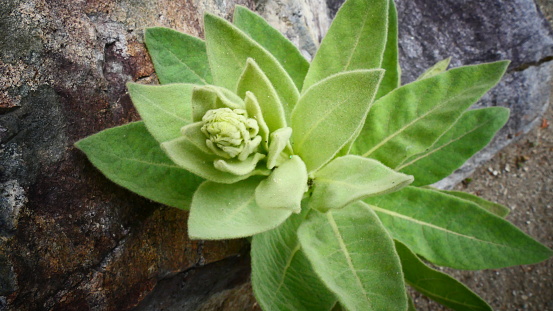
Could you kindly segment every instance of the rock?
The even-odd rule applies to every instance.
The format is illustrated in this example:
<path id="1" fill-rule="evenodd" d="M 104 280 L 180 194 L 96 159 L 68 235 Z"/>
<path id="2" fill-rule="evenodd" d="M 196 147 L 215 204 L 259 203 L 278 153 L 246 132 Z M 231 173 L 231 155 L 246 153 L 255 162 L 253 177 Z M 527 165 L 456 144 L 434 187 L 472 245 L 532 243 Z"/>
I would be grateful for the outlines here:
<path id="1" fill-rule="evenodd" d="M 106 128 L 137 120 L 138 116 L 126 94 L 125 83 L 131 80 L 156 81 L 153 67 L 142 41 L 143 28 L 160 24 L 196 35 L 202 35 L 201 22 L 203 12 L 207 10 L 228 18 L 236 3 L 252 7 L 250 0 L 226 1 L 131 1 L 9 0 L 0 7 L 0 310 L 131 310 L 156 286 L 158 280 L 192 268 L 201 271 L 200 267 L 243 252 L 246 243 L 242 241 L 203 242 L 187 240 L 187 212 L 161 206 L 138 196 L 111 183 L 91 165 L 84 155 L 72 146 L 75 141 Z"/>

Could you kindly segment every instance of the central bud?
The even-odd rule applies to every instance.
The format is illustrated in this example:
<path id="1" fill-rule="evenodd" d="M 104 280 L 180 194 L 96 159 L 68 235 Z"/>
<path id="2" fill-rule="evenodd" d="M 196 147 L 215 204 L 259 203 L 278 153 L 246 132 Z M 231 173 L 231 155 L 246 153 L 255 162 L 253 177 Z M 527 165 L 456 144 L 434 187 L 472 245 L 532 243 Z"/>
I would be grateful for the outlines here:
<path id="1" fill-rule="evenodd" d="M 258 135 L 259 130 L 259 126 L 256 120 L 248 117 L 247 112 L 242 109 L 219 108 L 217 109 L 208 110 L 202 119 L 203 125 L 200 130 L 207 136 L 206 144 L 209 149 L 217 155 L 227 159 L 237 158 L 241 161 L 247 160 L 248 156 L 256 151 L 261 141 L 261 136 Z"/>

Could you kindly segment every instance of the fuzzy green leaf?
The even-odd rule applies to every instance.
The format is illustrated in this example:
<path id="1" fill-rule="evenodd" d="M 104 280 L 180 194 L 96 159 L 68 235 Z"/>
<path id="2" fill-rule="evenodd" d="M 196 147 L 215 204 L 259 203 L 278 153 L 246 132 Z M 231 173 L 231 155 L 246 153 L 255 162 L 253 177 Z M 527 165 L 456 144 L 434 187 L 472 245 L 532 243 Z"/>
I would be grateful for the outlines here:
<path id="1" fill-rule="evenodd" d="M 297 156 L 291 156 L 291 158 L 278 167 L 265 179 L 261 182 L 255 192 L 256 202 L 260 207 L 270 209 L 285 209 L 290 210 L 296 213 L 300 213 L 302 198 L 307 189 L 307 181 L 308 177 L 305 165 L 301 159 Z"/>
<path id="2" fill-rule="evenodd" d="M 491 202 L 479 197 L 465 192 L 459 191 L 454 191 L 438 190 L 443 193 L 454 196 L 458 198 L 463 199 L 469 201 L 494 214 L 500 217 L 504 218 L 510 213 L 510 209 L 503 205 L 493 202 Z"/>
<path id="3" fill-rule="evenodd" d="M 388 23 L 387 19 L 388 13 L 389 0 L 375 0 L 371 1 L 361 0 L 348 0 L 342 5 L 321 44 L 311 64 L 303 85 L 302 95 L 313 85 L 332 75 L 342 72 L 360 69 L 367 69 L 380 68 L 382 63 L 383 55 L 386 45 Z"/>
<path id="4" fill-rule="evenodd" d="M 292 113 L 291 122 L 293 131 L 292 136 L 293 149 L 302 159 L 305 163 L 309 173 L 317 170 L 329 161 L 350 141 L 354 139 L 354 135 L 363 124 L 366 115 L 370 108 L 381 78 L 383 74 L 383 70 L 357 70 L 342 73 L 329 77 L 312 86 L 300 99 Z"/>
<path id="5" fill-rule="evenodd" d="M 254 58 L 262 70 L 267 76 L 279 96 L 285 111 L 291 111 L 299 96 L 299 92 L 294 83 L 283 67 L 279 64 L 278 60 L 260 45 L 236 27 L 223 19 L 209 14 L 205 14 L 204 18 L 207 52 L 214 80 L 214 84 L 224 87 L 230 90 L 236 90 L 237 84 L 244 69 L 248 58 Z M 259 93 L 255 96 L 261 96 Z"/>
<path id="6" fill-rule="evenodd" d="M 221 184 L 208 181 L 202 183 L 194 194 L 192 202 L 188 224 L 188 231 L 190 238 L 212 240 L 240 238 L 250 236 L 273 229 L 286 220 L 292 214 L 290 210 L 263 209 L 256 204 L 255 197 L 255 191 L 261 180 L 260 178 L 252 178 L 231 184 Z"/>
<path id="7" fill-rule="evenodd" d="M 293 80 L 299 91 L 302 87 L 304 79 L 309 67 L 309 63 L 301 54 L 297 47 L 285 37 L 277 30 L 272 27 L 261 17 L 243 6 L 237 5 L 234 10 L 233 23 L 239 28 L 273 55 L 287 72 Z"/>
<path id="8" fill-rule="evenodd" d="M 336 302 L 334 294 L 327 289 L 313 270 L 310 263 L 301 249 L 296 233 L 298 228 L 309 212 L 308 208 L 304 207 L 301 214 L 295 214 L 290 217 L 280 226 L 272 230 L 253 236 L 251 247 L 252 273 L 251 277 L 253 290 L 257 300 L 264 311 L 280 311 L 284 310 L 303 311 L 329 311 Z"/>
<path id="9" fill-rule="evenodd" d="M 183 168 L 191 172 L 208 180 L 220 183 L 233 183 L 247 178 L 253 175 L 268 175 L 269 171 L 261 169 L 254 169 L 251 173 L 239 176 L 228 172 L 224 172 L 216 168 L 214 163 L 221 159 L 211 152 L 206 145 L 206 136 L 202 133 L 200 129 L 203 124 L 202 122 L 195 122 L 183 129 L 183 136 L 167 142 L 162 143 L 161 147 L 173 162 Z"/>
<path id="10" fill-rule="evenodd" d="M 466 109 L 476 102 L 479 98 L 499 81 L 509 62 L 503 61 L 499 62 L 456 68 L 435 76 L 405 85 L 389 93 L 375 102 L 368 116 L 364 127 L 352 150 L 353 153 L 373 158 L 394 169 L 407 159 L 426 150 L 445 132 L 452 126 Z"/>
<path id="11" fill-rule="evenodd" d="M 168 28 L 158 27 L 145 29 L 145 42 L 149 53 L 152 59 L 158 78 L 162 84 L 177 83 L 211 84 L 212 80 L 211 74 L 207 57 L 205 43 L 200 39 Z"/>
<path id="12" fill-rule="evenodd" d="M 438 62 L 427 70 L 416 79 L 419 80 L 426 79 L 446 71 L 448 66 L 449 66 L 451 59 L 451 57 L 450 57 Z"/>
<path id="13" fill-rule="evenodd" d="M 277 94 L 270 81 L 253 59 L 249 58 L 246 63 L 246 66 L 239 80 L 237 88 L 237 95 L 242 98 L 245 98 L 247 92 L 252 92 L 257 100 L 265 121 L 270 131 L 270 133 L 286 126 L 286 120 L 284 108 Z M 286 115 L 290 115 L 289 111 Z"/>
<path id="14" fill-rule="evenodd" d="M 509 110 L 501 107 L 492 107 L 488 108 L 467 111 L 461 117 L 436 143 L 425 152 L 414 156 L 407 160 L 395 169 L 415 177 L 414 185 L 421 186 L 434 183 L 448 176 L 463 164 L 467 160 L 477 152 L 487 145 L 495 135 L 495 134 L 507 121 L 509 117 Z"/>
<path id="15" fill-rule="evenodd" d="M 314 179 L 313 190 L 310 201 L 309 206 L 320 211 L 324 212 L 330 209 L 341 208 L 353 202 L 365 197 L 393 192 L 409 184 L 413 181 L 413 177 L 400 173 L 398 173 L 375 160 L 352 155 L 348 155 L 342 157 L 336 158 L 318 171 Z"/>
<path id="16" fill-rule="evenodd" d="M 365 203 L 357 202 L 345 208 L 321 213 L 313 211 L 308 219 L 299 227 L 298 236 L 302 249 L 311 263 L 314 270 L 330 290 L 334 292 L 342 305 L 348 310 L 407 310 L 407 298 L 400 263 L 392 240 L 373 211 Z"/>
<path id="17" fill-rule="evenodd" d="M 151 85 L 145 85 L 134 83 L 128 83 L 127 86 L 132 101 L 153 137 L 160 143 L 180 137 L 180 128 L 192 122 L 191 102 L 192 90 L 195 85 L 191 84 Z"/>
<path id="18" fill-rule="evenodd" d="M 75 146 L 85 153 L 90 161 L 107 177 L 117 184 L 151 200 L 167 205 L 183 209 L 189 208 L 193 193 L 203 180 L 174 164 L 161 150 L 158 143 L 148 132 L 143 122 L 135 122 L 118 127 L 108 129 L 78 141 Z"/>
<path id="19" fill-rule="evenodd" d="M 394 0 L 389 0 L 388 21 L 388 28 L 386 44 L 382 62 L 381 68 L 385 69 L 385 73 L 376 96 L 377 99 L 385 95 L 400 86 L 400 81 L 401 71 L 399 63 L 398 44 L 398 32 L 397 11 Z"/>
<path id="20" fill-rule="evenodd" d="M 415 252 L 435 264 L 460 269 L 487 269 L 536 263 L 549 258 L 552 254 L 551 250 L 536 241 L 505 220 L 482 209 L 474 203 L 432 190 L 413 187 L 406 187 L 400 191 L 381 196 L 368 198 L 363 200 L 371 205 L 393 237 L 406 245 Z"/>
<path id="21" fill-rule="evenodd" d="M 207 86 L 197 86 L 193 88 L 191 104 L 192 110 L 192 118 L 194 122 L 202 121 L 202 119 L 208 110 L 221 108 L 240 109 L 245 109 L 245 103 L 234 93 L 224 88 L 209 85 Z"/>
<path id="22" fill-rule="evenodd" d="M 426 266 L 418 257 L 401 242 L 395 241 L 395 246 L 400 258 L 405 279 L 408 284 L 415 289 L 426 296 L 454 310 L 465 311 L 492 311 L 491 307 L 481 298 L 460 282 L 446 274 Z"/>

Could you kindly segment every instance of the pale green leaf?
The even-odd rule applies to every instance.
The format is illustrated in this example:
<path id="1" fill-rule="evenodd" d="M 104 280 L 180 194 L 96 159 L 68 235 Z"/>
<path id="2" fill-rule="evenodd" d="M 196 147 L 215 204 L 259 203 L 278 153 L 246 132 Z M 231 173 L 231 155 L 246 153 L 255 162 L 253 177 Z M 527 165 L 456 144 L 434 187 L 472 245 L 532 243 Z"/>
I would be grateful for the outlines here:
<path id="1" fill-rule="evenodd" d="M 205 33 L 208 56 L 213 76 L 214 84 L 224 87 L 230 90 L 236 90 L 237 84 L 244 69 L 248 58 L 254 58 L 257 63 L 268 78 L 279 96 L 282 103 L 286 111 L 291 111 L 299 96 L 299 92 L 294 83 L 283 67 L 279 64 L 278 60 L 260 45 L 236 27 L 223 19 L 209 14 L 205 14 L 204 19 Z"/>
<path id="2" fill-rule="evenodd" d="M 287 160 L 291 153 L 289 150 L 284 151 L 288 147 L 290 150 L 290 139 L 292 132 L 292 128 L 286 127 L 277 130 L 271 133 L 270 138 L 270 143 L 268 151 L 267 166 L 268 169 L 272 169 Z"/>
<path id="3" fill-rule="evenodd" d="M 262 140 L 260 145 L 264 150 L 269 151 L 269 129 L 266 123 L 262 113 L 261 108 L 254 94 L 250 92 L 246 92 L 246 95 L 244 101 L 246 110 L 249 118 L 254 118 L 257 122 L 259 127 L 259 131 L 258 135 L 262 136 Z M 269 152 L 267 162 L 269 162 L 271 158 L 271 154 Z M 269 170 L 273 168 L 268 165 Z"/>
<path id="4" fill-rule="evenodd" d="M 180 128 L 192 122 L 191 100 L 193 84 L 150 85 L 145 85 L 133 83 L 128 83 L 127 87 L 132 101 L 153 137 L 159 142 L 163 142 L 174 139 L 180 136 Z"/>
<path id="5" fill-rule="evenodd" d="M 250 176 L 256 167 L 259 161 L 265 158 L 266 156 L 260 153 L 256 153 L 251 155 L 242 161 L 235 159 L 227 160 L 229 159 L 219 159 L 214 162 L 214 166 L 221 171 L 231 173 L 231 174 L 240 176 L 245 175 Z"/>
<path id="6" fill-rule="evenodd" d="M 552 253 L 549 249 L 533 239 L 505 220 L 482 209 L 474 203 L 432 190 L 413 187 L 406 187 L 400 191 L 381 196 L 367 198 L 363 200 L 370 204 L 392 236 L 396 239 L 405 244 L 416 253 L 435 264 L 460 269 L 486 269 L 499 268 L 516 265 L 537 263 L 550 257 Z"/>
<path id="7" fill-rule="evenodd" d="M 392 240 L 373 211 L 365 203 L 357 202 L 345 208 L 336 210 L 331 210 L 326 213 L 312 212 L 307 220 L 299 227 L 298 236 L 302 249 L 311 263 L 314 270 L 330 290 L 334 292 L 342 305 L 348 310 L 361 310 L 365 311 L 374 310 L 407 310 L 407 298 L 400 263 Z"/>
<path id="8" fill-rule="evenodd" d="M 221 108 L 240 109 L 245 109 L 245 104 L 236 94 L 224 88 L 209 85 L 207 86 L 197 86 L 193 88 L 191 101 L 192 113 L 192 118 L 194 122 L 202 121 L 201 120 L 208 110 Z"/>
<path id="9" fill-rule="evenodd" d="M 312 85 L 332 75 L 346 71 L 380 68 L 382 63 L 383 55 L 386 45 L 388 23 L 387 19 L 388 13 L 389 0 L 375 0 L 371 1 L 361 0 L 348 0 L 342 5 L 321 44 L 311 64 L 303 85 L 302 94 L 306 92 Z"/>
<path id="10" fill-rule="evenodd" d="M 376 96 L 377 99 L 385 95 L 400 86 L 400 82 L 401 72 L 399 63 L 398 46 L 398 32 L 397 11 L 394 0 L 389 0 L 388 21 L 388 28 L 386 44 L 382 62 L 381 68 L 385 70 L 385 73 Z"/>
<path id="11" fill-rule="evenodd" d="M 273 55 L 287 72 L 293 80 L 298 90 L 302 88 L 304 78 L 309 67 L 309 63 L 301 54 L 297 47 L 285 37 L 277 30 L 272 27 L 261 17 L 243 6 L 237 5 L 234 10 L 233 23 L 239 28 Z"/>
<path id="12" fill-rule="evenodd" d="M 222 184 L 206 181 L 200 185 L 193 198 L 188 223 L 188 231 L 190 239 L 197 239 L 214 240 L 247 237 L 273 229 L 286 220 L 293 213 L 289 210 L 264 209 L 258 206 L 255 201 L 255 190 L 261 180 L 260 178 L 250 178 L 231 184 Z"/>
<path id="13" fill-rule="evenodd" d="M 221 171 L 215 167 L 215 161 L 221 160 L 206 147 L 206 137 L 201 131 L 202 122 L 198 122 L 187 126 L 184 130 L 183 136 L 161 144 L 162 148 L 172 161 L 179 166 L 191 172 L 208 180 L 220 183 L 233 183 L 247 178 L 252 175 L 264 174 L 268 175 L 269 171 L 265 169 L 254 169 L 251 173 L 243 175 L 235 175 L 231 173 Z"/>
<path id="14" fill-rule="evenodd" d="M 495 135 L 495 134 L 507 121 L 509 117 L 509 110 L 501 107 L 491 107 L 488 108 L 466 111 L 456 123 L 435 143 L 423 153 L 413 156 L 397 167 L 396 170 L 415 176 L 415 180 L 414 185 L 421 186 L 434 183 L 448 176 L 461 166 L 472 156 L 488 144 Z"/>
<path id="15" fill-rule="evenodd" d="M 413 177 L 402 173 L 398 173 L 375 160 L 353 155 L 348 155 L 335 159 L 319 170 L 315 176 L 313 186 L 313 190 L 310 201 L 309 206 L 323 212 L 330 209 L 341 208 L 357 200 L 370 196 L 383 194 L 395 191 L 409 184 L 413 181 Z"/>
<path id="16" fill-rule="evenodd" d="M 145 29 L 144 39 L 149 53 L 153 61 L 157 76 L 161 84 L 178 83 L 210 84 L 212 80 L 204 41 L 195 37 L 168 28 L 158 27 Z"/>
<path id="17" fill-rule="evenodd" d="M 331 310 L 336 301 L 334 294 L 328 290 L 315 273 L 301 249 L 296 233 L 297 229 L 304 220 L 310 210 L 305 206 L 300 214 L 294 214 L 290 217 L 280 226 L 272 230 L 253 236 L 251 247 L 252 273 L 251 275 L 253 291 L 260 306 L 266 311 L 326 311 Z"/>
<path id="18" fill-rule="evenodd" d="M 197 176 L 175 165 L 161 150 L 158 143 L 148 132 L 143 122 L 136 122 L 102 131 L 77 142 L 75 146 L 84 152 L 93 165 L 112 181 L 119 185 L 147 198 L 163 204 L 183 209 L 188 209 L 194 192 L 203 180 Z"/>
<path id="19" fill-rule="evenodd" d="M 451 59 L 451 57 L 450 57 L 436 63 L 436 64 L 429 68 L 422 74 L 416 79 L 419 80 L 426 79 L 446 71 L 448 66 L 449 66 Z"/>
<path id="20" fill-rule="evenodd" d="M 246 66 L 239 80 L 236 93 L 240 98 L 245 98 L 247 92 L 252 92 L 256 98 L 266 123 L 271 133 L 272 132 L 286 126 L 286 120 L 284 108 L 277 94 L 270 81 L 253 59 L 249 58 L 246 63 Z M 288 111 L 287 116 L 291 113 Z"/>
<path id="21" fill-rule="evenodd" d="M 499 81 L 509 62 L 503 61 L 499 62 L 456 68 L 435 76 L 405 85 L 389 93 L 375 102 L 368 116 L 364 127 L 352 150 L 353 153 L 373 158 L 394 169 L 404 161 L 410 157 L 425 151 L 452 126 L 466 109 L 476 102 L 479 98 Z"/>
<path id="22" fill-rule="evenodd" d="M 301 202 L 303 195 L 307 189 L 307 181 L 308 177 L 305 165 L 299 156 L 291 156 L 290 159 L 272 171 L 270 175 L 260 183 L 255 192 L 256 202 L 260 207 L 270 209 L 284 209 L 299 213 L 301 209 Z"/>
<path id="23" fill-rule="evenodd" d="M 401 242 L 395 241 L 395 247 L 400 258 L 405 280 L 409 285 L 419 292 L 437 302 L 454 310 L 465 311 L 492 311 L 491 307 L 481 298 L 460 282 L 446 274 L 427 266 L 412 252 Z"/>
<path id="24" fill-rule="evenodd" d="M 358 70 L 342 73 L 329 77 L 312 86 L 300 99 L 292 113 L 291 122 L 293 131 L 292 140 L 294 152 L 299 155 L 305 163 L 309 173 L 317 170 L 333 158 L 347 143 L 353 139 L 357 129 L 361 127 L 370 108 L 379 83 L 383 74 L 383 70 Z"/>
<path id="25" fill-rule="evenodd" d="M 494 214 L 500 217 L 504 218 L 510 213 L 510 209 L 503 205 L 493 202 L 484 199 L 474 195 L 465 192 L 459 191 L 453 191 L 439 190 L 443 193 L 454 196 L 458 198 L 463 199 L 469 201 Z"/>

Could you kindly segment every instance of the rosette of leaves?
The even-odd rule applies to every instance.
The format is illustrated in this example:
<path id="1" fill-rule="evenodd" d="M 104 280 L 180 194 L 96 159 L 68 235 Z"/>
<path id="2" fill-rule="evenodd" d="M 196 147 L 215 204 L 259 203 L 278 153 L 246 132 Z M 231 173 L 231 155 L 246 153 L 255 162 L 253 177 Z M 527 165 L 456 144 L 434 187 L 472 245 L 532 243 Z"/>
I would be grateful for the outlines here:
<path id="1" fill-rule="evenodd" d="M 488 143 L 509 117 L 508 109 L 496 107 L 473 110 L 467 109 L 500 80 L 508 65 L 506 61 L 447 69 L 450 60 L 442 61 L 423 73 L 417 81 L 401 86 L 398 60 L 396 8 L 392 0 L 349 0 L 344 3 L 311 63 L 304 59 L 296 47 L 260 17 L 243 7 L 236 7 L 232 24 L 208 13 L 204 16 L 205 41 L 167 28 L 147 28 L 144 37 L 161 85 L 128 84 L 129 94 L 143 121 L 106 130 L 75 143 L 97 168 L 116 183 L 154 201 L 189 211 L 189 236 L 196 239 L 227 239 L 251 236 L 252 282 L 255 294 L 263 310 L 414 310 L 406 292 L 406 284 L 454 310 L 491 310 L 489 305 L 460 282 L 430 267 L 421 258 L 438 265 L 461 269 L 487 269 L 539 262 L 551 257 L 551 251 L 503 219 L 510 209 L 466 193 L 436 190 L 428 186 L 447 176 Z"/>

